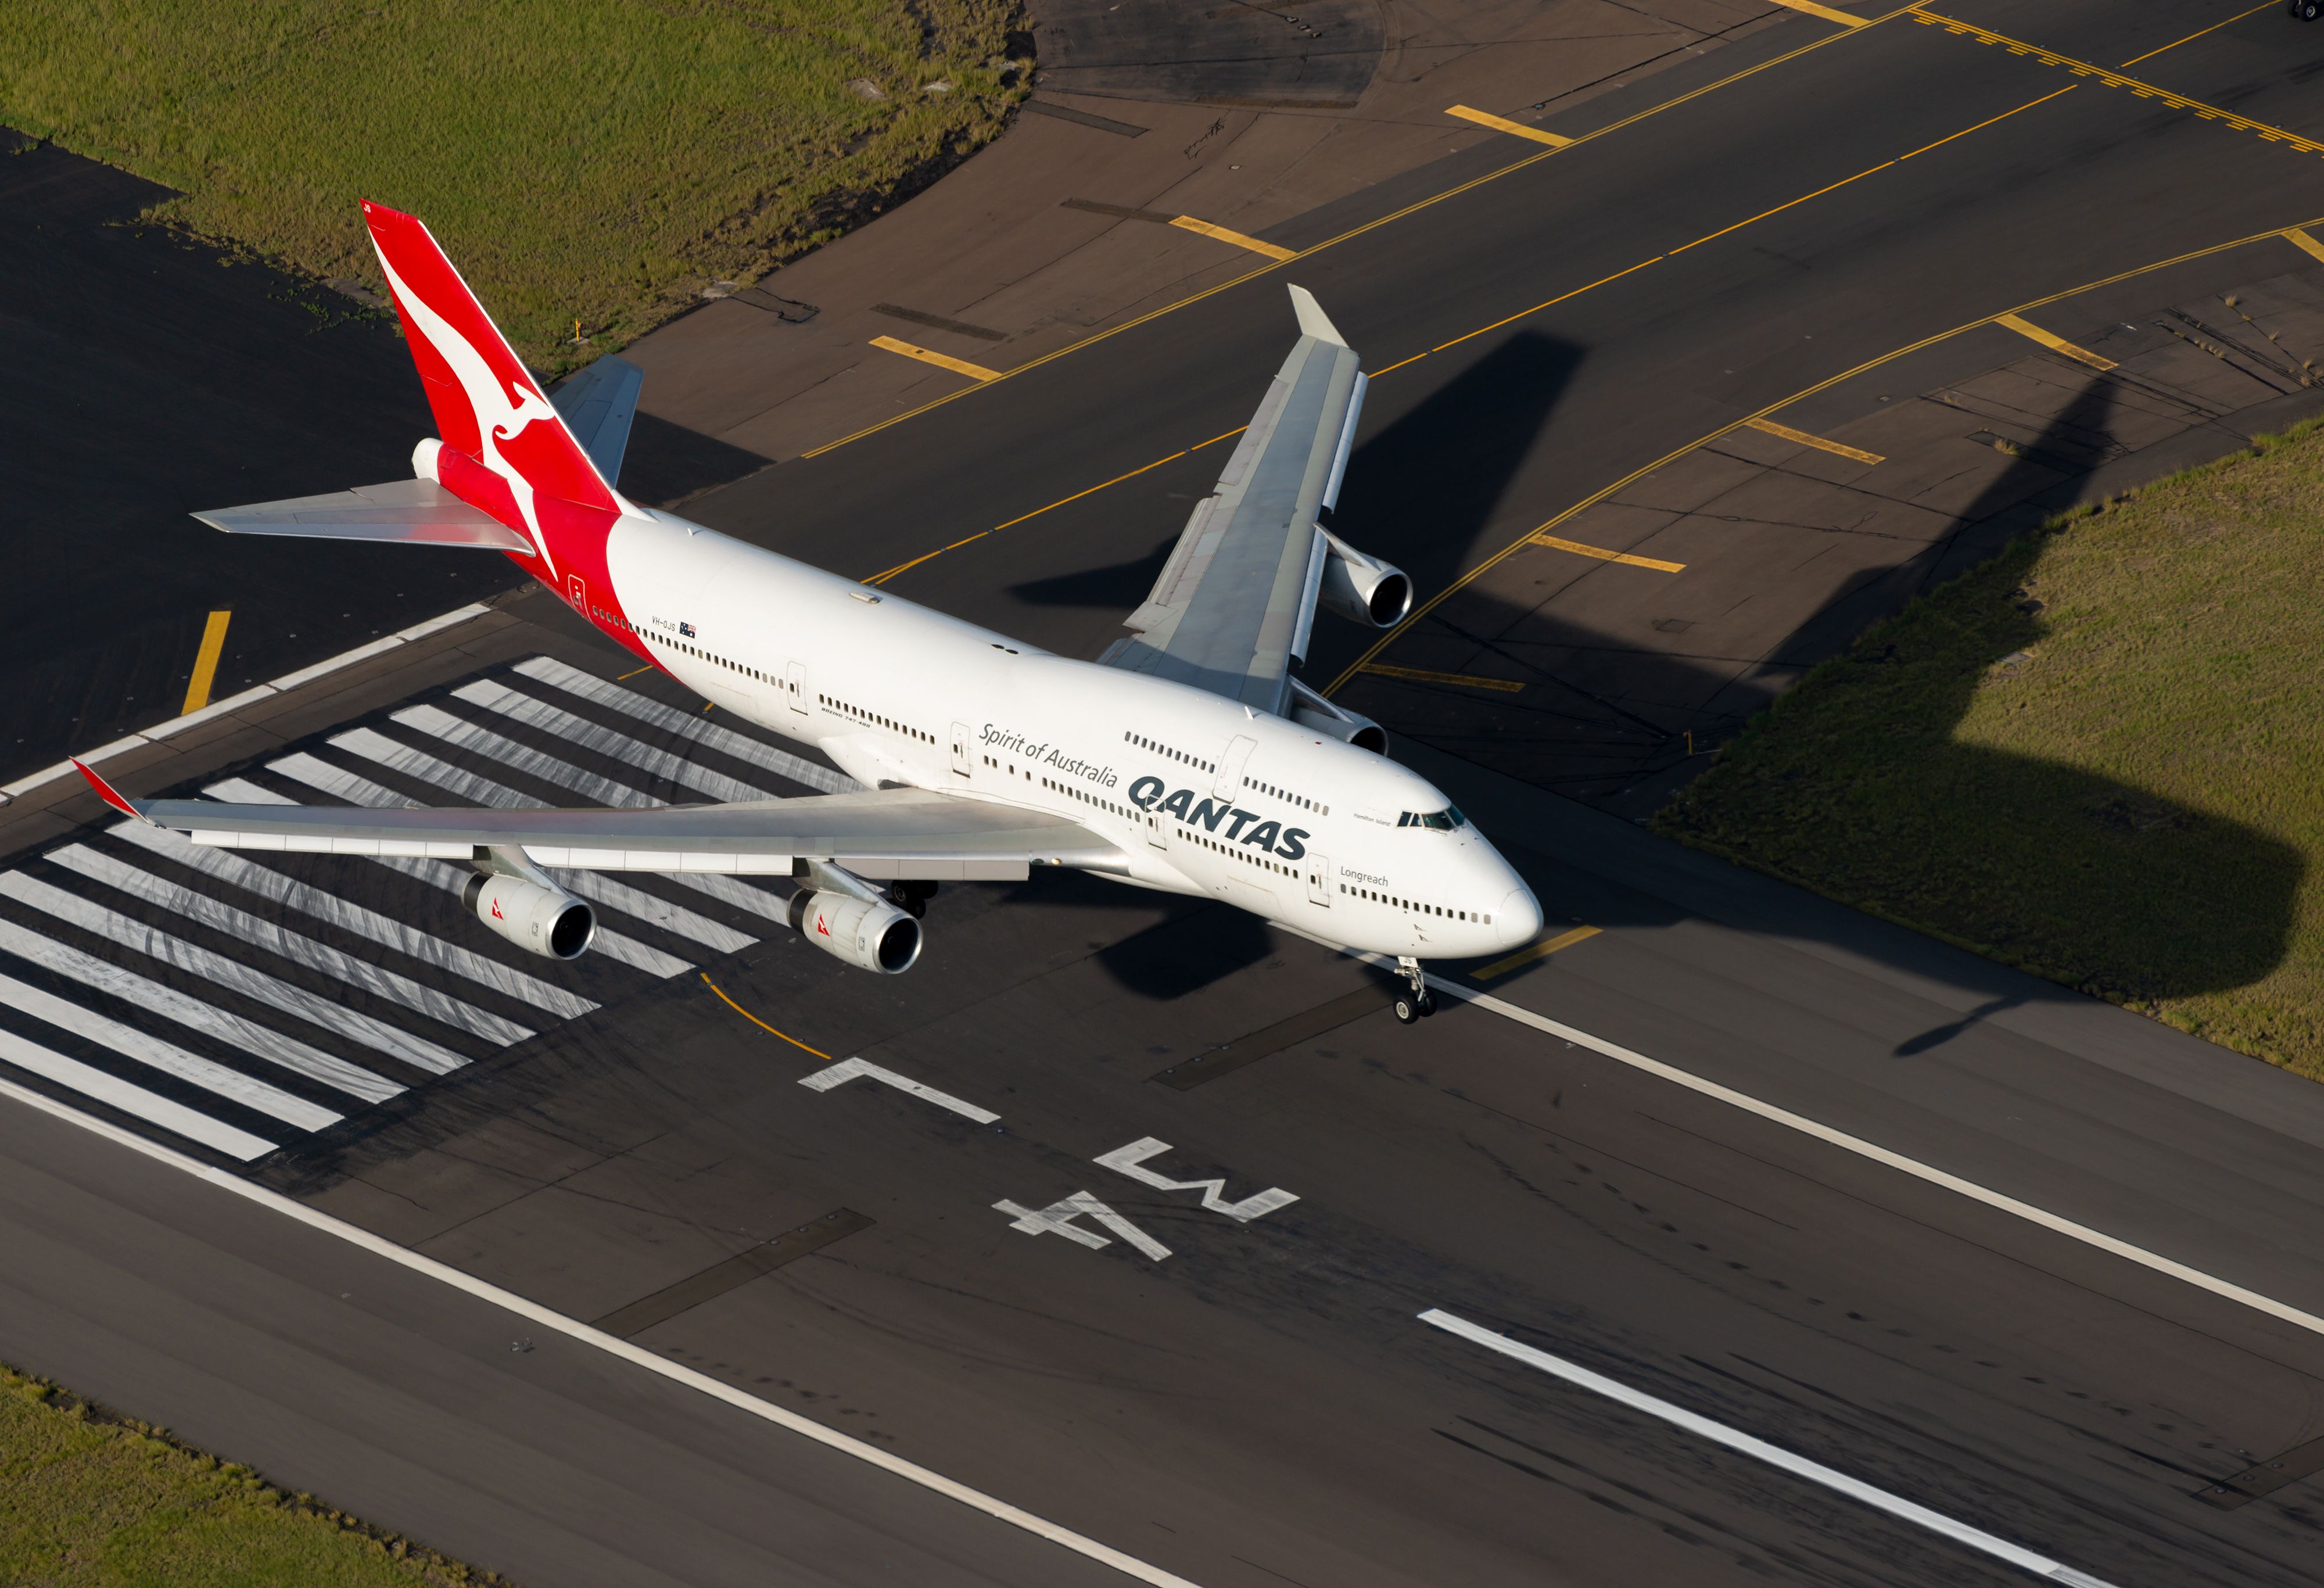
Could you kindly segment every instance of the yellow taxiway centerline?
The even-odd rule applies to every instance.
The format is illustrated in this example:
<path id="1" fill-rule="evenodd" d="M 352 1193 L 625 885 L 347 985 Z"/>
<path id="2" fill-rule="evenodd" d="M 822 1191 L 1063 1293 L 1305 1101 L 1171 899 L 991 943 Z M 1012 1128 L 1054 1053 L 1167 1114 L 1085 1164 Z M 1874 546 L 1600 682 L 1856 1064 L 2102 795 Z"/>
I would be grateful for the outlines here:
<path id="1" fill-rule="evenodd" d="M 2014 312 L 1995 316 L 1992 323 L 2018 333 L 2060 354 L 2075 359 L 2102 372 L 2117 368 L 2115 363 L 2068 341 L 2035 325 Z"/>
<path id="2" fill-rule="evenodd" d="M 1575 139 L 1551 133 L 1462 105 L 1456 105 L 1447 108 L 1445 115 L 1464 119 L 1490 129 L 1557 148 L 1570 146 Z"/>
<path id="3" fill-rule="evenodd" d="M 1378 663 L 1366 665 L 1363 670 L 1379 675 L 1412 681 L 1439 683 L 1514 693 L 1522 691 L 1526 686 L 1523 682 Z"/>
<path id="4" fill-rule="evenodd" d="M 209 612 L 180 715 L 202 709 L 208 703 L 231 615 L 230 610 Z"/>
<path id="5" fill-rule="evenodd" d="M 1360 224 L 1291 255 L 1304 258 L 1346 243 L 1515 173 L 1565 151 L 1545 147 L 1501 167 Z M 1013 378 L 1235 288 L 1278 267 L 1278 262 L 1263 265 L 1034 357 L 999 374 L 1001 379 Z M 1806 55 L 1860 31 L 1853 29 L 1823 37 L 1577 136 L 1569 148 L 1601 138 Z M 803 458 L 816 457 L 956 400 L 978 389 L 973 387 L 945 394 L 798 454 Z M 1913 5 L 1905 5 L 1863 22 L 1866 28 L 1912 14 Z"/>
<path id="6" fill-rule="evenodd" d="M 1983 43 L 2002 45 L 2010 51 L 2133 93 L 2254 134 L 2308 152 L 2324 154 L 2324 143 L 2240 115 L 2218 106 L 2181 96 L 2144 80 L 2125 77 L 2121 73 L 1948 16 L 1927 11 L 1916 5 L 1911 8 L 1914 20 Z"/>
<path id="7" fill-rule="evenodd" d="M 2277 0 L 2262 0 L 2262 3 L 2221 22 L 2210 25 L 2159 48 L 2120 63 L 2126 68 L 2176 48 L 2263 10 L 2277 9 Z"/>
<path id="8" fill-rule="evenodd" d="M 1548 939 L 1536 942 L 1504 958 L 1470 973 L 1471 979 L 1480 982 L 1492 979 L 1550 956 L 1600 933 L 1601 929 L 1592 926 L 1581 926 Z"/>
<path id="9" fill-rule="evenodd" d="M 1761 418 L 1755 418 L 1745 422 L 1748 427 L 1788 441 L 1813 448 L 1869 465 L 1877 465 L 1886 461 L 1885 456 L 1844 445 Z"/>
<path id="10" fill-rule="evenodd" d="M 1296 257 L 1296 252 L 1193 217 L 1181 215 L 1170 221 L 1171 226 L 1211 237 L 1280 262 Z"/>
<path id="11" fill-rule="evenodd" d="M 896 338 L 883 335 L 871 339 L 871 346 L 971 377 L 981 383 L 1000 379 L 1003 373 L 903 342 Z"/>
<path id="12" fill-rule="evenodd" d="M 1336 694 L 1379 653 L 1442 604 L 1529 545 L 1545 543 L 1546 532 L 1687 455 L 1747 425 L 1752 418 L 1766 418 L 1881 366 L 1994 321 L 2001 317 L 1984 317 L 1917 339 L 1842 371 L 1763 407 L 1760 411 L 1689 441 L 1612 482 L 1559 512 L 1537 530 L 1515 540 L 1458 577 L 1376 641 L 1322 691 L 1327 697 Z M 2324 226 L 2323 217 L 2292 228 L 2277 228 L 2199 248 L 2062 290 L 2015 306 L 2011 317 L 2165 269 L 2285 235 L 2288 230 Z"/>

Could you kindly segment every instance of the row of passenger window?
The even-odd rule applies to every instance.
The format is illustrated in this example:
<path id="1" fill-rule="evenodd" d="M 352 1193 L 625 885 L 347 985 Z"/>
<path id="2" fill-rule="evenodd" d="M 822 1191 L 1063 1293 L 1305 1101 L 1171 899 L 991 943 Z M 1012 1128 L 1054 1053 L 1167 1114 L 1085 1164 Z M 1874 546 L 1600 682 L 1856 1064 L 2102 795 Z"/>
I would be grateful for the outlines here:
<path id="1" fill-rule="evenodd" d="M 1415 901 L 1342 882 L 1339 891 L 1343 894 L 1383 903 L 1414 912 L 1467 922 L 1491 924 L 1491 914 L 1459 910 Z"/>
<path id="2" fill-rule="evenodd" d="M 1127 731 L 1123 736 L 1126 742 L 1204 771 L 1216 771 L 1215 765 L 1193 755 Z"/>
<path id="3" fill-rule="evenodd" d="M 1139 814 L 1130 808 L 1100 798 L 1084 788 L 1045 778 L 1041 780 L 1045 787 L 1114 815 L 1133 820 L 1139 819 Z"/>
<path id="4" fill-rule="evenodd" d="M 1247 847 L 1222 843 L 1200 832 L 1180 826 L 1178 830 L 1181 839 L 1245 861 L 1253 865 L 1282 874 L 1296 877 L 1297 867 L 1285 864 Z"/>
<path id="5" fill-rule="evenodd" d="M 879 726 L 930 744 L 938 743 L 935 735 L 823 694 L 818 699 L 824 706 L 871 725 Z"/>
<path id="6" fill-rule="evenodd" d="M 1244 786 L 1290 802 L 1322 815 L 1329 815 L 1329 807 L 1277 786 L 1246 776 L 1243 780 Z"/>

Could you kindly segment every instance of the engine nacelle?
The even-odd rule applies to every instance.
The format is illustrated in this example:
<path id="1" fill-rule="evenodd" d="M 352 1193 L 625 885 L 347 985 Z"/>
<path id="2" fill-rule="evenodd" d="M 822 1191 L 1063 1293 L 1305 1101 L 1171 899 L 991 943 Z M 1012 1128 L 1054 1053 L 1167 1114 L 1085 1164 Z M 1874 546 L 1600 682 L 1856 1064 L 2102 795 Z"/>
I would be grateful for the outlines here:
<path id="1" fill-rule="evenodd" d="M 847 964 L 885 974 L 897 974 L 910 968 L 919 955 L 923 939 L 920 925 L 911 915 L 890 903 L 801 887 L 792 897 L 788 914 L 791 926 L 808 941 Z"/>
<path id="2" fill-rule="evenodd" d="M 577 959 L 592 943 L 597 925 L 591 907 L 555 886 L 511 875 L 480 873 L 469 879 L 463 894 L 464 903 L 489 928 L 530 953 L 565 961 Z"/>
<path id="3" fill-rule="evenodd" d="M 1293 722 L 1312 731 L 1379 754 L 1386 754 L 1388 743 L 1385 729 L 1374 720 L 1353 712 L 1319 710 L 1305 702 L 1294 700 L 1289 714 Z"/>
<path id="4" fill-rule="evenodd" d="M 1388 742 L 1384 727 L 1372 719 L 1342 706 L 1295 679 L 1290 679 L 1291 692 L 1287 714 L 1292 722 L 1309 730 L 1383 756 L 1387 754 Z"/>
<path id="5" fill-rule="evenodd" d="M 1327 531 L 1323 532 L 1328 549 L 1318 593 L 1318 603 L 1351 620 L 1379 628 L 1388 628 L 1402 621 L 1412 605 L 1413 587 L 1409 576 L 1392 565 L 1355 549 Z"/>

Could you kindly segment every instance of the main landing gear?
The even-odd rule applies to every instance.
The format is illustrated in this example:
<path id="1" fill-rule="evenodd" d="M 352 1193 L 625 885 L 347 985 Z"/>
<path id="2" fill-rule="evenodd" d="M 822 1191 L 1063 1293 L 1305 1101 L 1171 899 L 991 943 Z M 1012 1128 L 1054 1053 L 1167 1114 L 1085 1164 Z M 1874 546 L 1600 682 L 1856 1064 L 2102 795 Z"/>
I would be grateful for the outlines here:
<path id="1" fill-rule="evenodd" d="M 1436 1005 L 1434 994 L 1427 985 L 1418 960 L 1411 956 L 1399 956 L 1397 973 L 1407 980 L 1410 988 L 1397 992 L 1392 1005 L 1396 1017 L 1401 1023 L 1411 1025 L 1435 1013 Z"/>
<path id="2" fill-rule="evenodd" d="M 917 919 L 924 918 L 927 900 L 937 892 L 939 884 L 932 882 L 915 882 L 899 881 L 890 883 L 886 894 L 890 902 Z"/>

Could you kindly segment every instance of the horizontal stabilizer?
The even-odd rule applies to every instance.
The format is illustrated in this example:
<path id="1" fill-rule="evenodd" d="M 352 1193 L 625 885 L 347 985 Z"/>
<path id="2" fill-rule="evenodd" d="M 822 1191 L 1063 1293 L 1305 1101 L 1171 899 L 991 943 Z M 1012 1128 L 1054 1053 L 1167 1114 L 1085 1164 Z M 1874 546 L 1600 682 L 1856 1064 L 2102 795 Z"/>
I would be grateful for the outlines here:
<path id="1" fill-rule="evenodd" d="M 435 481 L 417 478 L 320 495 L 193 513 L 193 517 L 226 532 L 475 548 L 534 555 L 534 547 L 525 537 L 460 499 Z"/>
<path id="2" fill-rule="evenodd" d="M 569 431 L 607 485 L 616 484 L 645 373 L 639 366 L 615 355 L 605 355 L 576 374 L 548 395 Z"/>

